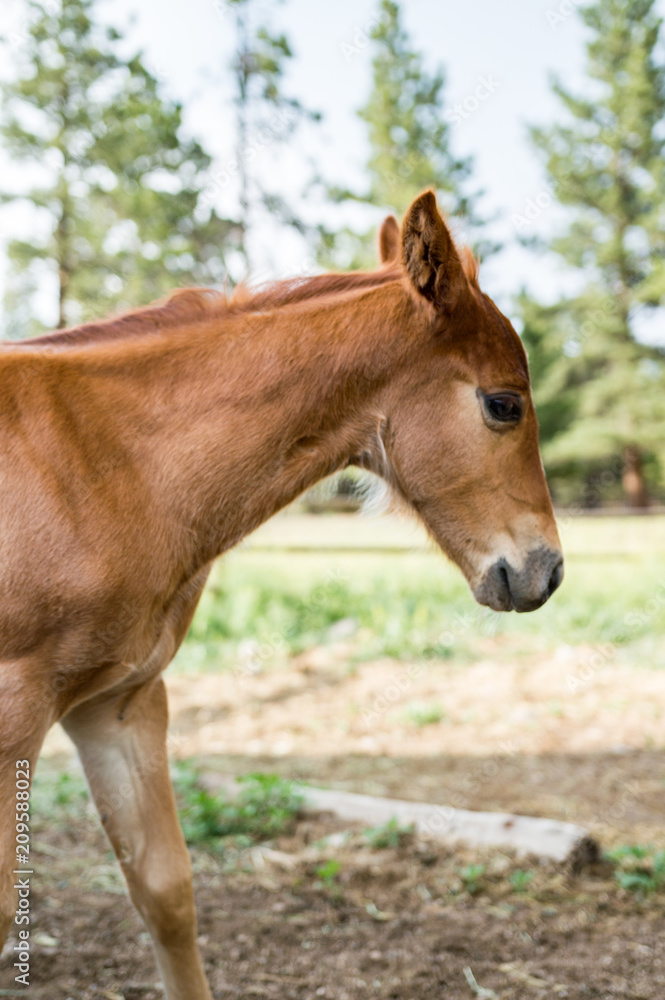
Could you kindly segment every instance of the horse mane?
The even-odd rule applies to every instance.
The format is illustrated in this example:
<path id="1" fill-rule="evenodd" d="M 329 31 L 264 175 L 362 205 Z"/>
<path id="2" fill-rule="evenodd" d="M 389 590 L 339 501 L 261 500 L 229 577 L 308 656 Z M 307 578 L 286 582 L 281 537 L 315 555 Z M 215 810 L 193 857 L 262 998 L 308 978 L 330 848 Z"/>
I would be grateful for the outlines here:
<path id="1" fill-rule="evenodd" d="M 238 285 L 231 295 L 209 288 L 183 288 L 174 290 L 165 298 L 151 304 L 102 321 L 97 321 L 19 341 L 12 342 L 12 346 L 49 346 L 56 347 L 81 346 L 90 343 L 106 342 L 150 334 L 186 323 L 198 323 L 272 309 L 293 304 L 380 286 L 399 280 L 402 275 L 401 267 L 390 265 L 373 272 L 328 273 L 310 277 L 281 280 L 253 291 L 245 285 Z"/>
<path id="2" fill-rule="evenodd" d="M 401 279 L 403 272 L 399 263 L 392 262 L 375 271 L 338 272 L 280 280 L 254 290 L 243 284 L 238 285 L 230 296 L 215 289 L 193 287 L 176 289 L 165 298 L 150 304 L 104 320 L 87 323 L 20 341 L 11 342 L 12 346 L 41 347 L 64 347 L 134 338 L 188 323 L 208 322 L 217 319 L 231 318 L 236 315 L 269 310 L 293 304 L 382 286 Z M 478 289 L 478 262 L 468 247 L 463 247 L 459 253 L 465 276 L 471 285 Z"/>

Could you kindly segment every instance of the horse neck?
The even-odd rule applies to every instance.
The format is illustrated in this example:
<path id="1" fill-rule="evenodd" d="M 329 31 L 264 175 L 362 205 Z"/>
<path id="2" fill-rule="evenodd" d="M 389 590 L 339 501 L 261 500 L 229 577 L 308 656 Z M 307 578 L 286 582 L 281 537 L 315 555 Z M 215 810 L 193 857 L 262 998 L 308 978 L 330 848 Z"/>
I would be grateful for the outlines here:
<path id="1" fill-rule="evenodd" d="M 371 448 L 380 415 L 380 392 L 400 368 L 408 347 L 405 331 L 415 305 L 398 282 L 394 285 L 344 297 L 337 301 L 310 303 L 213 322 L 196 333 L 169 333 L 169 342 L 145 368 L 140 390 L 151 403 L 141 459 L 161 493 L 157 500 L 195 541 L 195 563 L 204 563 L 230 547 L 313 484 L 347 464 L 350 459 Z"/>

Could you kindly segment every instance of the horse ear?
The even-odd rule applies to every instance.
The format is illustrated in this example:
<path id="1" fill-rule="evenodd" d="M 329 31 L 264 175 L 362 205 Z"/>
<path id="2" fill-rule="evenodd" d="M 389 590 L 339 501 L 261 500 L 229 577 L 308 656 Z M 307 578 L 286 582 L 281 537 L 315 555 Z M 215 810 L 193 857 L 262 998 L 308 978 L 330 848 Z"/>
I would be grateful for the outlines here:
<path id="1" fill-rule="evenodd" d="M 451 309 L 468 283 L 459 257 L 449 232 L 438 210 L 434 193 L 431 189 L 417 197 L 410 206 L 403 220 L 401 236 L 402 244 L 402 260 L 408 276 L 416 292 L 428 300 L 439 310 L 446 311 Z"/>
<path id="2" fill-rule="evenodd" d="M 394 215 L 388 215 L 382 224 L 379 235 L 380 260 L 382 264 L 394 262 L 398 261 L 400 254 L 400 234 L 399 225 Z"/>

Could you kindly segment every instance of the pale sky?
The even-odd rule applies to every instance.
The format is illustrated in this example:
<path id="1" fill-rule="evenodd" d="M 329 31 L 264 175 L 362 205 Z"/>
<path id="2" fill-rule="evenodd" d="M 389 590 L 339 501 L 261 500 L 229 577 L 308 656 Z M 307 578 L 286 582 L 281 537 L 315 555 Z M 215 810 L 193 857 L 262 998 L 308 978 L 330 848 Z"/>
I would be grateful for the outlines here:
<path id="1" fill-rule="evenodd" d="M 571 90 L 579 87 L 583 80 L 585 30 L 571 0 L 468 0 L 464 3 L 404 0 L 404 21 L 415 46 L 425 53 L 430 70 L 442 62 L 447 74 L 446 101 L 451 112 L 461 102 L 466 116 L 452 127 L 455 153 L 475 158 L 474 185 L 486 192 L 480 207 L 484 215 L 499 214 L 491 232 L 506 248 L 481 270 L 481 284 L 508 312 L 511 298 L 523 285 L 549 300 L 571 283 L 553 258 L 540 258 L 517 246 L 515 217 L 523 216 L 529 202 L 539 205 L 528 233 L 547 236 L 561 218 L 559 210 L 549 204 L 545 174 L 527 139 L 527 123 L 548 124 L 562 114 L 549 86 L 549 74 L 556 73 Z M 265 4 L 274 26 L 286 31 L 296 55 L 284 89 L 324 114 L 324 122 L 291 141 L 286 152 L 268 145 L 257 150 L 257 165 L 286 193 L 297 197 L 311 157 L 331 183 L 362 186 L 367 144 L 364 126 L 354 114 L 367 97 L 371 71 L 367 32 L 379 0 L 273 0 Z M 187 4 L 156 0 L 100 0 L 99 14 L 125 31 L 130 48 L 142 47 L 149 67 L 163 83 L 167 93 L 187 105 L 186 125 L 215 157 L 215 172 L 223 176 L 233 152 L 231 86 L 224 72 L 231 41 L 223 0 L 188 0 Z M 299 238 L 258 230 L 256 255 L 263 263 L 261 276 L 307 271 L 311 265 Z M 11 208 L 0 212 L 0 239 L 17 231 L 29 235 L 28 215 Z M 235 192 L 231 184 L 214 192 L 219 208 L 233 214 Z M 5 17 L 20 34 L 21 0 L 5 0 Z M 325 208 L 311 202 L 303 205 L 309 221 L 318 222 Z M 6 176 L 15 176 L 1 156 L 0 164 Z"/>

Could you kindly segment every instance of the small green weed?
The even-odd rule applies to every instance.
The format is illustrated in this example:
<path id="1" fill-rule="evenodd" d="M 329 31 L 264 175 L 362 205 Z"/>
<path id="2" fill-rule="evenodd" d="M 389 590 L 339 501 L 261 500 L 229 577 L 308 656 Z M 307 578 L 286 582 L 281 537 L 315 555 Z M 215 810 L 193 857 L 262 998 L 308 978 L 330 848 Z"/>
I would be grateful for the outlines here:
<path id="1" fill-rule="evenodd" d="M 442 706 L 436 702 L 418 702 L 414 701 L 407 704 L 403 713 L 403 717 L 407 722 L 420 728 L 441 722 L 445 717 L 445 712 Z"/>
<path id="2" fill-rule="evenodd" d="M 532 883 L 534 876 L 534 871 L 517 869 L 511 873 L 510 878 L 511 887 L 515 892 L 520 893 L 526 892 Z"/>
<path id="3" fill-rule="evenodd" d="M 625 845 L 608 852 L 607 856 L 615 865 L 615 878 L 620 887 L 633 892 L 641 896 L 646 896 L 661 889 L 665 889 L 665 850 L 656 851 L 649 846 L 639 845 Z"/>
<path id="4" fill-rule="evenodd" d="M 336 884 L 337 877 L 342 867 L 340 862 L 334 859 L 330 859 L 316 869 L 316 875 L 326 887 L 331 887 Z"/>
<path id="5" fill-rule="evenodd" d="M 371 828 L 366 829 L 363 833 L 363 838 L 372 848 L 377 849 L 396 848 L 400 846 L 412 836 L 414 828 L 412 824 L 400 824 L 396 818 L 392 818 L 384 824 Z"/>
<path id="6" fill-rule="evenodd" d="M 464 890 L 470 895 L 475 895 L 481 887 L 480 883 L 482 878 L 485 873 L 485 865 L 469 865 L 462 868 L 458 869 L 458 874 L 462 882 Z"/>

